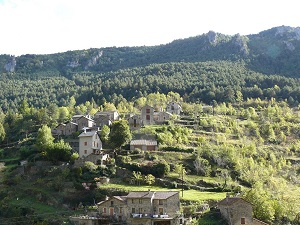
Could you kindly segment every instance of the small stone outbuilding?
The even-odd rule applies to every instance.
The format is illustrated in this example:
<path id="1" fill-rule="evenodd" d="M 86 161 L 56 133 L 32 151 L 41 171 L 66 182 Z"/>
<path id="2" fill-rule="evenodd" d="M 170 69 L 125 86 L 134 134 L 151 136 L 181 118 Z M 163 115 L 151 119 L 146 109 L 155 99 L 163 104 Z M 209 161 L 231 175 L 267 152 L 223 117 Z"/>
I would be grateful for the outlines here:
<path id="1" fill-rule="evenodd" d="M 149 140 L 141 139 L 139 140 L 132 140 L 130 143 L 130 150 L 140 149 L 144 151 L 157 151 L 158 149 L 158 145 L 156 140 Z"/>
<path id="2" fill-rule="evenodd" d="M 228 223 L 228 225 L 244 225 L 242 224 L 249 225 L 268 225 L 268 224 L 259 220 L 255 218 L 253 218 L 253 211 L 252 204 L 249 202 L 239 197 L 230 197 L 228 194 L 227 197 L 218 203 L 218 207 L 222 216 Z"/>

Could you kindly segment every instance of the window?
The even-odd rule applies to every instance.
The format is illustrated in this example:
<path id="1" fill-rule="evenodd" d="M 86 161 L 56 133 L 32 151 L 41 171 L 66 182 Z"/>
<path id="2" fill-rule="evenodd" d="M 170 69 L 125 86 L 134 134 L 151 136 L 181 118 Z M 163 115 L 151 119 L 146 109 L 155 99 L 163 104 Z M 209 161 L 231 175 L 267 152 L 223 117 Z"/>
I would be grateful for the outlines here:
<path id="1" fill-rule="evenodd" d="M 114 201 L 111 201 L 111 206 L 115 205 L 114 204 Z"/>
<path id="2" fill-rule="evenodd" d="M 246 224 L 245 218 L 241 218 L 241 224 Z"/>
<path id="3" fill-rule="evenodd" d="M 150 108 L 147 108 L 146 111 L 146 113 L 150 113 Z"/>
<path id="4" fill-rule="evenodd" d="M 142 214 L 143 213 L 143 209 L 141 208 L 139 208 L 139 213 Z"/>
<path id="5" fill-rule="evenodd" d="M 84 146 L 87 146 L 87 142 L 84 142 Z"/>
<path id="6" fill-rule="evenodd" d="M 143 203 L 141 198 L 140 200 L 139 198 L 139 203 L 142 204 Z"/>
<path id="7" fill-rule="evenodd" d="M 150 115 L 146 115 L 146 120 L 150 120 Z"/>
<path id="8" fill-rule="evenodd" d="M 95 147 L 95 140 L 93 143 L 93 147 Z"/>
<path id="9" fill-rule="evenodd" d="M 162 215 L 163 215 L 163 208 L 159 208 L 159 214 Z"/>
<path id="10" fill-rule="evenodd" d="M 132 205 L 134 203 L 134 199 L 132 199 Z"/>
<path id="11" fill-rule="evenodd" d="M 122 214 L 123 212 L 123 208 L 121 206 L 119 209 L 119 213 Z"/>
<path id="12" fill-rule="evenodd" d="M 132 213 L 135 213 L 135 208 L 132 208 Z"/>
<path id="13" fill-rule="evenodd" d="M 106 214 L 107 210 L 106 212 L 106 208 L 103 208 L 103 213 Z"/>
<path id="14" fill-rule="evenodd" d="M 160 199 L 159 201 L 159 205 L 163 205 L 163 200 Z"/>
<path id="15" fill-rule="evenodd" d="M 97 144 L 97 149 L 98 147 L 98 142 Z"/>
<path id="16" fill-rule="evenodd" d="M 87 154 L 87 150 L 84 150 L 84 154 Z"/>

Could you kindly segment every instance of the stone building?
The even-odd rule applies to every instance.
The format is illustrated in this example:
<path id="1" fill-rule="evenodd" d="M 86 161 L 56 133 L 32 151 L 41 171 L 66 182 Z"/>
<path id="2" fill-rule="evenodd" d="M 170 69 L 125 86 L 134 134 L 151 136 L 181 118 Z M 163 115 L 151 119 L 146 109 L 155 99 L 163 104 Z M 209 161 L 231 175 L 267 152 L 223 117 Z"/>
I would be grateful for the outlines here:
<path id="1" fill-rule="evenodd" d="M 140 115 L 133 115 L 127 119 L 128 121 L 129 126 L 131 130 L 137 130 L 141 128 L 143 126 L 143 122 Z"/>
<path id="2" fill-rule="evenodd" d="M 171 113 L 167 112 L 159 111 L 161 112 L 154 112 L 153 117 L 153 118 L 155 122 L 155 124 L 162 124 L 167 121 L 171 119 L 172 115 Z"/>
<path id="3" fill-rule="evenodd" d="M 143 125 L 149 125 L 154 124 L 154 108 L 150 106 L 146 105 L 147 106 L 142 107 L 141 112 L 141 118 L 143 122 Z"/>
<path id="4" fill-rule="evenodd" d="M 78 136 L 79 140 L 79 157 L 81 158 L 86 157 L 91 154 L 100 154 L 100 150 L 102 150 L 102 143 L 99 136 L 98 131 L 94 130 L 88 131 L 85 130 Z"/>
<path id="5" fill-rule="evenodd" d="M 181 105 L 175 102 L 172 102 L 168 104 L 167 107 L 166 111 L 172 114 L 180 115 L 182 113 L 182 109 Z"/>
<path id="6" fill-rule="evenodd" d="M 258 220 L 259 219 L 253 218 L 253 213 L 252 204 L 245 200 L 241 198 L 237 197 L 229 197 L 229 195 L 227 195 L 227 197 L 218 203 L 218 207 L 222 216 L 228 223 L 228 225 L 244 225 L 242 224 L 249 225 L 268 225 L 268 224 Z"/>
<path id="7" fill-rule="evenodd" d="M 112 221 L 119 222 L 125 222 L 128 224 L 136 225 L 140 224 L 149 225 L 178 225 L 183 221 L 180 215 L 180 211 L 179 192 L 173 191 L 134 191 L 125 196 L 114 196 L 103 201 L 98 203 L 98 208 L 100 216 L 101 217 L 109 216 Z"/>
<path id="8" fill-rule="evenodd" d="M 148 140 L 144 139 L 141 139 L 137 140 L 131 140 L 130 145 L 130 150 L 140 149 L 144 151 L 157 151 L 158 149 L 158 145 L 156 140 Z"/>
<path id="9" fill-rule="evenodd" d="M 94 114 L 94 120 L 96 124 L 96 126 L 101 127 L 105 126 L 103 125 L 111 126 L 112 122 L 119 120 L 119 113 L 116 111 L 98 111 L 98 112 Z"/>

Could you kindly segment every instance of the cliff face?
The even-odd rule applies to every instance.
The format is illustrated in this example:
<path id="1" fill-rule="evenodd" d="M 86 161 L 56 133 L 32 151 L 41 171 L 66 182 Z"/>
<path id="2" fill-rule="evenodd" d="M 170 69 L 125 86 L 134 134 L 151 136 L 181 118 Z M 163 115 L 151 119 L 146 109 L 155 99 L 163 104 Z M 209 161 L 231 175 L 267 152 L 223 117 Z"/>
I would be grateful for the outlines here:
<path id="1" fill-rule="evenodd" d="M 12 57 L 11 60 L 4 65 L 4 68 L 6 72 L 15 72 L 16 66 L 17 65 L 16 58 L 14 57 Z"/>

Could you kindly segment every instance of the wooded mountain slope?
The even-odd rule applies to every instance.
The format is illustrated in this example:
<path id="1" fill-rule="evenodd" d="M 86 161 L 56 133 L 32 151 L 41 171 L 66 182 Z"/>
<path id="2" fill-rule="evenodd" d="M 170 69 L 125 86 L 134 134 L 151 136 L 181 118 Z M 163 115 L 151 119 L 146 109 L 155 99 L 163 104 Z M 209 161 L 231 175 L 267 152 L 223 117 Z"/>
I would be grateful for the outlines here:
<path id="1" fill-rule="evenodd" d="M 0 55 L 0 103 L 4 111 L 9 109 L 14 110 L 23 98 L 27 98 L 29 103 L 35 107 L 47 106 L 51 102 L 61 106 L 67 104 L 71 96 L 75 96 L 79 103 L 94 99 L 99 105 L 108 100 L 117 103 L 124 98 L 128 101 L 135 97 L 145 96 L 149 93 L 157 92 L 166 93 L 173 91 L 180 93 L 188 101 L 203 101 L 209 105 L 213 100 L 217 101 L 235 102 L 238 96 L 244 99 L 255 97 L 265 98 L 288 99 L 290 104 L 295 105 L 299 104 L 299 81 L 298 77 L 300 53 L 300 28 L 296 28 L 281 26 L 252 35 L 244 36 L 239 35 L 229 36 L 211 31 L 206 34 L 174 41 L 166 45 L 154 46 L 108 48 L 81 50 L 45 55 L 24 55 L 17 57 L 6 55 Z"/>

